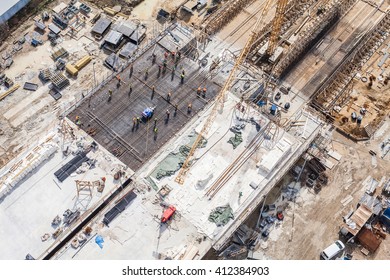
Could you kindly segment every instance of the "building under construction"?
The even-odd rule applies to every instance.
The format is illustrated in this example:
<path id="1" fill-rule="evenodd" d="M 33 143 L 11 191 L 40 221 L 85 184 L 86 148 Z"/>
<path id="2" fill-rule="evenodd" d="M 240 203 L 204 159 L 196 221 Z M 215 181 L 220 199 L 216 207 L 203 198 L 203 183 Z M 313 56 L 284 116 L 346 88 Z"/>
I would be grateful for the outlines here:
<path id="1" fill-rule="evenodd" d="M 197 51 L 196 41 L 193 32 L 183 26 L 175 24 L 170 27 L 130 63 L 119 72 L 113 74 L 113 79 L 109 81 L 92 95 L 88 97 L 67 116 L 72 120 L 76 120 L 76 115 L 82 123 L 81 127 L 97 141 L 132 169 L 136 171 L 157 151 L 183 127 L 191 118 L 212 101 L 219 91 L 221 87 L 208 77 L 208 72 L 200 69 L 198 64 L 193 58 Z M 149 110 L 153 112 L 146 116 Z M 201 94 L 197 91 L 201 87 Z"/>
<path id="2" fill-rule="evenodd" d="M 84 19 L 78 34 L 58 47 L 66 54 L 68 75 L 60 68 L 54 72 L 47 67 L 38 71 L 42 80 L 51 81 L 50 89 L 60 92 L 66 101 L 53 104 L 62 122 L 42 141 L 0 169 L 0 208 L 5 214 L 0 219 L 5 256 L 44 259 L 198 259 L 205 258 L 237 259 L 254 258 L 255 253 L 275 254 L 266 247 L 289 242 L 286 246 L 300 247 L 300 242 L 310 243 L 301 258 L 317 258 L 318 253 L 337 233 L 331 234 L 329 217 L 342 217 L 360 189 L 345 198 L 352 188 L 369 185 L 371 176 L 363 183 L 360 174 L 349 174 L 361 159 L 358 155 L 349 161 L 361 148 L 348 147 L 335 151 L 344 140 L 331 141 L 335 130 L 355 141 L 369 140 L 388 114 L 389 50 L 390 4 L 380 1 L 344 0 L 277 0 L 230 0 L 221 5 L 212 1 L 181 1 L 172 9 L 161 9 L 159 14 L 166 14 L 153 29 L 110 8 L 105 8 L 106 15 L 92 5 L 92 23 Z M 32 101 L 24 107 L 8 108 L 3 117 L 13 124 L 23 123 L 23 110 L 29 112 L 38 107 L 36 115 L 51 107 L 36 101 L 47 88 L 36 88 L 27 99 Z M 310 209 L 316 205 L 311 224 L 328 223 L 322 240 L 294 236 L 294 232 L 308 232 L 310 214 L 298 215 L 299 207 Z M 370 145 L 371 166 L 383 165 L 378 173 L 387 171 L 386 158 L 390 140 Z M 10 100 L 18 91 L 18 85 L 1 93 L 0 99 Z M 27 213 L 19 214 L 20 208 L 33 200 L 41 203 Z M 32 234 L 12 243 L 12 233 L 21 229 Z M 376 201 L 371 185 L 362 203 Z M 140 32 L 136 45 L 131 39 L 136 25 Z M 365 205 L 365 217 L 378 212 Z M 383 151 L 383 161 L 376 161 L 377 148 Z M 85 46 L 83 55 L 74 50 L 79 46 Z M 363 224 L 352 233 L 357 236 Z M 388 130 L 379 135 L 390 135 L 390 125 Z M 324 200 L 328 209 L 321 208 Z M 333 168 L 344 161 L 344 166 Z M 78 89 L 88 82 L 88 87 Z M 69 54 L 65 48 L 69 42 Z M 386 180 L 383 176 L 378 185 Z"/>

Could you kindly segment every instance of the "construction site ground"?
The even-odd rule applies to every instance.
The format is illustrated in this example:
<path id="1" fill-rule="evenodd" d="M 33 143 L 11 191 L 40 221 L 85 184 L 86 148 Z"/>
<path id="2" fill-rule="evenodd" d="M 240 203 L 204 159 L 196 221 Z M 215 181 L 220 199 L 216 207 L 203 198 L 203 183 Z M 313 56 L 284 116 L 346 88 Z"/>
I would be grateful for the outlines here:
<path id="1" fill-rule="evenodd" d="M 319 259 L 319 253 L 325 248 L 340 238 L 338 232 L 344 224 L 343 217 L 357 208 L 357 204 L 366 190 L 362 184 L 369 175 L 379 181 L 384 175 L 387 179 L 390 171 L 389 159 L 381 159 L 380 145 L 384 139 L 388 139 L 390 135 L 390 120 L 388 117 L 383 126 L 375 135 L 374 139 L 366 143 L 354 143 L 338 133 L 333 131 L 332 147 L 343 157 L 332 170 L 327 170 L 329 177 L 329 183 L 317 194 L 311 189 L 307 187 L 302 188 L 295 202 L 289 202 L 282 222 L 271 230 L 268 240 L 260 242 L 259 256 L 271 259 Z M 357 246 L 354 250 L 347 246 L 347 252 L 352 253 L 354 259 L 388 259 L 390 255 L 390 241 L 387 237 L 382 242 L 378 250 L 373 254 L 366 256 L 360 252 L 361 246 Z M 280 188 L 291 182 L 287 179 L 272 191 L 267 199 L 266 203 L 274 203 L 275 199 L 281 195 Z M 349 195 L 354 199 L 343 205 L 343 201 Z M 371 149 L 378 154 L 375 159 L 369 152 Z M 380 188 L 376 191 L 380 194 Z"/>
<path id="2" fill-rule="evenodd" d="M 389 114 L 390 110 L 390 83 L 384 85 L 384 78 L 390 73 L 388 61 L 380 65 L 380 63 L 386 52 L 390 52 L 390 38 L 388 38 L 381 46 L 377 52 L 369 59 L 362 70 L 353 81 L 353 92 L 350 99 L 340 111 L 334 114 L 336 117 L 336 124 L 347 133 L 349 133 L 358 137 L 365 134 L 362 128 L 369 124 L 375 131 Z M 361 124 L 359 125 L 351 121 L 351 115 L 354 111 L 359 116 L 362 108 L 366 108 L 366 112 L 363 118 Z M 371 87 L 368 86 L 370 76 L 374 76 L 375 78 Z M 345 122 L 346 118 L 349 121 Z"/>

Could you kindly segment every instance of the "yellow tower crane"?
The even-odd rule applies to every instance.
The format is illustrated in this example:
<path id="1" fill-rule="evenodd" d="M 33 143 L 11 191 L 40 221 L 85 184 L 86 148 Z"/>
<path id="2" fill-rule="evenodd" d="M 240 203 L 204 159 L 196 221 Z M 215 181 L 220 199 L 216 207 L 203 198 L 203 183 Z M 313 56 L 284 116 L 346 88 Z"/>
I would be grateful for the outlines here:
<path id="1" fill-rule="evenodd" d="M 256 31 L 260 30 L 260 26 L 263 24 L 264 18 L 268 11 L 272 0 L 267 0 L 260 17 L 257 20 L 246 43 L 244 47 L 241 51 L 236 61 L 232 70 L 223 87 L 217 96 L 216 101 L 209 116 L 206 121 L 202 129 L 198 135 L 190 150 L 188 155 L 181 168 L 175 180 L 178 184 L 183 184 L 186 176 L 189 170 L 191 161 L 192 161 L 194 153 L 196 149 L 203 137 L 207 135 L 211 126 L 215 120 L 218 110 L 223 108 L 226 93 L 230 88 L 236 76 L 236 71 L 245 60 L 257 36 Z"/>
<path id="2" fill-rule="evenodd" d="M 266 54 L 269 58 L 273 55 L 276 48 L 278 44 L 278 40 L 280 33 L 284 17 L 285 11 L 286 13 L 287 4 L 288 0 L 279 0 L 277 3 L 276 11 L 274 19 L 273 18 L 272 28 L 269 41 L 268 47 L 266 51 Z"/>

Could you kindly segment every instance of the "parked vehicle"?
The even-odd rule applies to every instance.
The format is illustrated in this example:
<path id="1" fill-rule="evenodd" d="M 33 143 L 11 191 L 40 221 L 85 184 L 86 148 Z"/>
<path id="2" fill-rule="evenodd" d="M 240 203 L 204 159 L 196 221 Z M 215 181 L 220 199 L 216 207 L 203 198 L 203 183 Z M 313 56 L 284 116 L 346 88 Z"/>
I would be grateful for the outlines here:
<path id="1" fill-rule="evenodd" d="M 320 257 L 320 259 L 325 260 L 333 260 L 341 256 L 345 248 L 345 245 L 339 240 L 338 240 L 333 243 L 333 244 L 329 246 L 321 252 Z"/>

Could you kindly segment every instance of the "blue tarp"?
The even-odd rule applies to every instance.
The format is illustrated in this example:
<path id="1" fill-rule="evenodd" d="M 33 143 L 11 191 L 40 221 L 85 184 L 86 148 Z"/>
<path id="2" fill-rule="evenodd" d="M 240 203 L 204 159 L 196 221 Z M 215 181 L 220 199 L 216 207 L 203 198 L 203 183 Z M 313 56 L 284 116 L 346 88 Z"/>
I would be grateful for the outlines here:
<path id="1" fill-rule="evenodd" d="M 150 118 L 153 114 L 153 109 L 151 108 L 147 108 L 143 111 L 142 116 L 146 118 Z"/>
<path id="2" fill-rule="evenodd" d="M 102 236 L 98 235 L 97 235 L 95 239 L 95 242 L 102 250 L 103 246 L 104 240 Z"/>
<path id="3" fill-rule="evenodd" d="M 390 228 L 390 208 L 387 208 L 383 213 L 381 217 L 380 216 L 380 221 L 388 228 Z"/>

